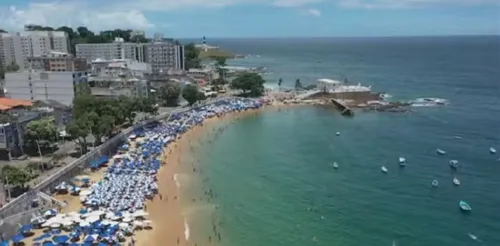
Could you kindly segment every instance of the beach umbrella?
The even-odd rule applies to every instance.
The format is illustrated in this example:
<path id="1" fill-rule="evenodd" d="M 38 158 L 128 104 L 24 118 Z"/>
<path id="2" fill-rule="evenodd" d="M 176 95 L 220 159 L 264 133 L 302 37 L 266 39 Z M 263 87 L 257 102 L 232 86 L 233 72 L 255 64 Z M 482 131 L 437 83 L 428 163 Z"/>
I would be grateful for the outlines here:
<path id="1" fill-rule="evenodd" d="M 78 224 L 82 227 L 86 227 L 90 226 L 90 223 L 87 221 L 83 221 Z"/>
<path id="2" fill-rule="evenodd" d="M 84 240 L 84 242 L 92 242 L 96 240 L 98 238 L 93 236 L 93 235 L 88 235 Z"/>
<path id="3" fill-rule="evenodd" d="M 70 237 L 66 235 L 58 235 L 60 236 L 55 236 L 51 239 L 55 242 L 59 244 L 62 244 L 67 242 L 68 240 L 69 242 Z"/>
<path id="4" fill-rule="evenodd" d="M 53 223 L 49 226 L 52 228 L 57 228 L 61 227 L 61 224 L 59 223 Z"/>
<path id="5" fill-rule="evenodd" d="M 19 232 L 24 233 L 31 231 L 32 227 L 33 228 L 31 224 L 27 224 L 25 225 L 24 225 L 19 228 Z"/>
<path id="6" fill-rule="evenodd" d="M 49 209 L 51 210 L 47 210 L 44 214 L 44 216 L 55 216 L 57 213 L 57 211 L 53 209 Z"/>
<path id="7" fill-rule="evenodd" d="M 44 246 L 55 246 L 55 244 L 51 242 L 45 242 L 41 245 Z"/>
<path id="8" fill-rule="evenodd" d="M 100 217 L 96 216 L 92 216 L 87 218 L 86 217 L 85 221 L 91 223 L 92 223 L 96 222 L 100 220 Z"/>
<path id="9" fill-rule="evenodd" d="M 18 234 L 14 235 L 11 239 L 14 243 L 18 243 L 20 242 L 25 238 L 24 235 L 20 234 Z"/>
<path id="10" fill-rule="evenodd" d="M 0 244 L 0 246 L 9 246 L 9 241 L 1 241 Z"/>

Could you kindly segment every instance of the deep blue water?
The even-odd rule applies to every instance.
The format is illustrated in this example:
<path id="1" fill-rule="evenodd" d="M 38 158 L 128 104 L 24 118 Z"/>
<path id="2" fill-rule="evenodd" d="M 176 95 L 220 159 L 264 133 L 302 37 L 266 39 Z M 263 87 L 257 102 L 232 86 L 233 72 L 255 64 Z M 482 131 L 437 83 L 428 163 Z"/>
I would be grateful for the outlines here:
<path id="1" fill-rule="evenodd" d="M 405 114 L 359 112 L 351 119 L 339 116 L 337 112 L 325 108 L 305 107 L 266 112 L 234 122 L 211 144 L 199 145 L 198 158 L 204 161 L 196 164 L 201 171 L 197 180 L 204 180 L 199 189 L 212 189 L 218 194 L 207 206 L 215 209 L 199 209 L 199 213 L 216 217 L 223 237 L 221 244 L 229 246 L 331 245 L 374 246 L 391 245 L 394 239 L 398 245 L 475 245 L 466 233 L 473 233 L 482 240 L 482 245 L 500 245 L 500 155 L 491 155 L 487 149 L 494 147 L 500 150 L 500 37 L 440 37 L 433 38 L 308 39 L 230 40 L 214 40 L 210 43 L 241 54 L 253 54 L 252 58 L 230 61 L 234 65 L 265 66 L 274 71 L 265 77 L 271 85 L 281 77 L 290 88 L 298 77 L 307 85 L 319 78 L 347 78 L 393 95 L 395 99 L 412 99 L 420 97 L 436 97 L 448 99 L 451 105 L 443 107 L 414 108 L 414 112 Z M 193 224 L 194 240 L 198 240 L 198 245 L 205 245 L 207 234 L 212 231 L 212 225 Z M 471 214 L 460 213 L 458 205 L 459 200 L 466 200 L 474 208 Z M 453 172 L 448 165 L 449 159 L 458 159 L 461 165 L 458 171 Z M 409 161 L 405 169 L 398 168 L 398 156 L 403 156 Z M 455 175 L 463 183 L 457 188 L 451 183 Z M 436 155 L 436 148 L 447 150 L 447 156 Z M 440 187 L 432 188 L 430 184 L 434 178 L 440 181 Z M 382 165 L 388 167 L 389 173 L 385 175 L 379 170 Z M 340 164 L 338 171 L 331 168 L 334 161 Z M 334 136 L 338 130 L 342 136 Z M 206 136 L 205 141 L 214 137 Z"/>

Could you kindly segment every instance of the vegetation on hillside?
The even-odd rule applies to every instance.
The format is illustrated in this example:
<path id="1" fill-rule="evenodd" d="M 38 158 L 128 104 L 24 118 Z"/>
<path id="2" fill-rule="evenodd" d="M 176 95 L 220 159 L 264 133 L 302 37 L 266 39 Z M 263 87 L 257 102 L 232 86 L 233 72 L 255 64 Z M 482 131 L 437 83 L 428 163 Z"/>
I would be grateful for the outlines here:
<path id="1" fill-rule="evenodd" d="M 223 50 L 216 48 L 218 49 L 208 49 L 205 51 L 204 49 L 200 49 L 199 54 L 199 58 L 202 59 L 214 59 L 221 58 L 230 59 L 235 57 L 236 56 L 232 53 L 228 51 Z"/>

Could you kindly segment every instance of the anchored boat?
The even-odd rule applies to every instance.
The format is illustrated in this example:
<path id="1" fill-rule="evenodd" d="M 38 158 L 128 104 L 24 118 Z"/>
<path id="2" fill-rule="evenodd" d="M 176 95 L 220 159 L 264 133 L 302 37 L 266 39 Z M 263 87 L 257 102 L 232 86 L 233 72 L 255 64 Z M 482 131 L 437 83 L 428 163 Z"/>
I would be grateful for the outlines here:
<path id="1" fill-rule="evenodd" d="M 445 151 L 441 149 L 437 149 L 436 152 L 437 150 L 437 154 L 441 155 L 445 155 L 447 153 Z"/>
<path id="2" fill-rule="evenodd" d="M 472 210 L 471 206 L 466 202 L 462 200 L 459 202 L 459 206 L 461 210 L 467 212 Z"/>

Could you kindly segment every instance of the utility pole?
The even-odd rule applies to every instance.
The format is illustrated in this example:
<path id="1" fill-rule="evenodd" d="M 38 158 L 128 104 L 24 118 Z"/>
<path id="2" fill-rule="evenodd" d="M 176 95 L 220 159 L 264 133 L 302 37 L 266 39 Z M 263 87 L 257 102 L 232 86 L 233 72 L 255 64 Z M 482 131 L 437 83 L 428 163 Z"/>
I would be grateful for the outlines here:
<path id="1" fill-rule="evenodd" d="M 39 164 L 41 164 L 42 168 L 42 172 L 44 169 L 43 162 L 43 158 L 41 150 L 39 143 L 39 140 L 35 140 L 35 141 L 37 145 L 38 150 L 40 158 L 40 160 Z"/>

